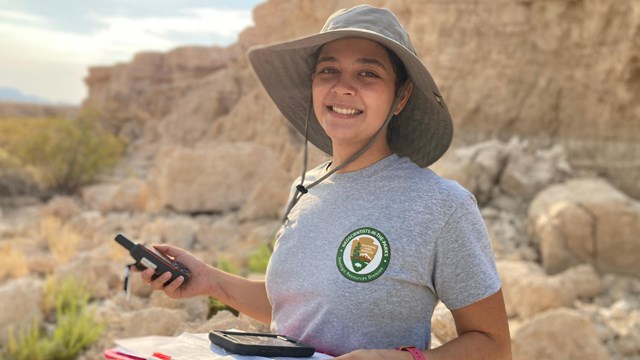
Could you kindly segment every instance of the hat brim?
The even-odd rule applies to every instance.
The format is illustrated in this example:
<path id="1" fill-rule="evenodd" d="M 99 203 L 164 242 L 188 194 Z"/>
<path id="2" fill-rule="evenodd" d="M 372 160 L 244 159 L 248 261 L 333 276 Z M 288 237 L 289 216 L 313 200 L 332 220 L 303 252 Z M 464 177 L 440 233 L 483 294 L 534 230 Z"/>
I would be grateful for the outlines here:
<path id="1" fill-rule="evenodd" d="M 332 155 L 332 141 L 322 128 L 310 106 L 312 76 L 316 60 L 314 56 L 322 45 L 335 40 L 347 38 L 365 38 L 379 43 L 395 53 L 403 62 L 414 87 L 411 97 L 403 110 L 389 125 L 389 141 L 391 149 L 400 156 L 407 156 L 420 167 L 426 167 L 432 164 L 446 152 L 452 140 L 453 128 L 449 112 L 430 74 L 418 57 L 398 42 L 371 31 L 345 28 L 325 32 L 285 42 L 254 47 L 249 50 L 249 60 L 257 76 L 280 111 L 299 132 L 304 134 L 307 112 L 310 111 L 308 129 L 308 140 L 323 152 Z"/>

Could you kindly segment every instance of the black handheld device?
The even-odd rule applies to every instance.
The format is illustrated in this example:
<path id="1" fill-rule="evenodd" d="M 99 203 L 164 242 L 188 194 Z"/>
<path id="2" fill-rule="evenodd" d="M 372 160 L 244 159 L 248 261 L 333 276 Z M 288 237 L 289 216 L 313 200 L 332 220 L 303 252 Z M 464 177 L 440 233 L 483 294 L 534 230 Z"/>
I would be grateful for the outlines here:
<path id="1" fill-rule="evenodd" d="M 183 275 L 184 281 L 181 286 L 187 284 L 191 277 L 191 271 L 179 262 L 171 259 L 155 250 L 140 243 L 136 244 L 121 234 L 118 234 L 114 240 L 127 249 L 136 262 L 135 265 L 138 270 L 143 270 L 147 268 L 154 269 L 155 273 L 151 279 L 155 279 L 167 271 L 171 272 L 172 276 L 164 285 L 167 285 L 178 277 Z"/>
<path id="2" fill-rule="evenodd" d="M 292 338 L 282 335 L 263 333 L 250 333 L 231 331 L 214 330 L 209 333 L 209 338 L 212 343 L 223 348 L 232 353 L 242 355 L 250 355 L 268 357 L 311 357 L 315 352 L 315 348 Z"/>

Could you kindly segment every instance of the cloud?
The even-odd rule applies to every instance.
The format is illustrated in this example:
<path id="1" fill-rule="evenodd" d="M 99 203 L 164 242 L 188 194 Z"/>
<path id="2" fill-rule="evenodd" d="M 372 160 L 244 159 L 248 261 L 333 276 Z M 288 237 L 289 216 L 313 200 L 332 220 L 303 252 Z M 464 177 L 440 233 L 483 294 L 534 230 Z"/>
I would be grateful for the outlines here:
<path id="1" fill-rule="evenodd" d="M 91 65 L 107 65 L 130 60 L 134 54 L 143 51 L 167 51 L 179 46 L 192 45 L 227 45 L 235 41 L 238 33 L 243 29 L 252 25 L 251 10 L 227 10 L 200 8 L 189 8 L 176 11 L 175 15 L 167 16 L 136 17 L 89 15 L 88 17 L 94 24 L 93 29 L 84 33 L 58 30 L 52 28 L 47 19 L 36 15 L 14 11 L 0 11 L 0 44 L 3 54 L 0 61 L 4 74 L 0 74 L 0 85 L 20 88 L 26 92 L 62 101 L 79 101 L 82 96 L 76 89 L 74 94 L 44 93 L 32 86 L 33 91 L 26 84 L 30 81 L 46 82 L 46 79 L 28 79 L 41 69 L 53 69 L 57 66 L 67 69 L 67 73 L 82 73 Z M 68 79 L 81 84 L 82 78 Z M 77 66 L 78 70 L 74 72 L 70 70 L 70 66 Z"/>
<path id="2" fill-rule="evenodd" d="M 35 15 L 30 14 L 21 12 L 6 10 L 0 10 L 0 21 L 4 23 L 5 22 L 24 22 L 36 24 L 43 24 L 47 21 L 42 17 Z"/>
<path id="3" fill-rule="evenodd" d="M 180 43 L 179 39 L 191 38 L 210 39 L 205 44 L 209 45 L 214 43 L 224 45 L 233 42 L 240 31 L 252 24 L 251 13 L 246 11 L 208 9 L 200 8 L 182 10 L 181 16 L 136 18 L 117 16 L 101 17 L 96 15 L 95 20 L 104 26 L 93 35 L 93 39 L 104 45 L 111 52 L 130 52 L 130 49 L 167 50 L 173 47 L 188 44 Z"/>

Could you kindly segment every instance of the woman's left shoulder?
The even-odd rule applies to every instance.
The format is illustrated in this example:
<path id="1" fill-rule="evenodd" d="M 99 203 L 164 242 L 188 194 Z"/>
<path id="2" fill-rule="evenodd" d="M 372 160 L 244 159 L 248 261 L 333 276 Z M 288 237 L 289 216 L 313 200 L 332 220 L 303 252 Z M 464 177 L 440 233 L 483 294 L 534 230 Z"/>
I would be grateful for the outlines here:
<path id="1" fill-rule="evenodd" d="M 429 168 L 421 168 L 411 162 L 406 158 L 400 158 L 401 160 L 398 164 L 397 173 L 404 173 L 403 178 L 413 183 L 412 186 L 416 189 L 421 189 L 429 192 L 430 195 L 441 195 L 449 199 L 464 201 L 470 199 L 476 200 L 472 193 L 465 188 L 458 182 L 454 180 L 442 177 Z"/>

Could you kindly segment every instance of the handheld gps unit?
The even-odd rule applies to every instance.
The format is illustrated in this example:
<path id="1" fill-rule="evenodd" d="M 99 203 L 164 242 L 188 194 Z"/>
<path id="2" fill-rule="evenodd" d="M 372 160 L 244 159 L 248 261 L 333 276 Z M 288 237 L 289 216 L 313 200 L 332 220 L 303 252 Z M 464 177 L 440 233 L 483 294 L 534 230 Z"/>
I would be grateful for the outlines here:
<path id="1" fill-rule="evenodd" d="M 155 273 L 152 277 L 153 280 L 166 272 L 171 272 L 172 276 L 164 285 L 167 285 L 178 277 L 183 275 L 184 281 L 181 286 L 187 284 L 191 277 L 191 271 L 183 265 L 176 261 L 171 259 L 155 250 L 140 243 L 136 244 L 121 234 L 119 234 L 115 237 L 115 241 L 128 250 L 131 255 L 135 260 L 135 265 L 138 270 L 143 270 L 149 268 L 154 269 Z"/>

